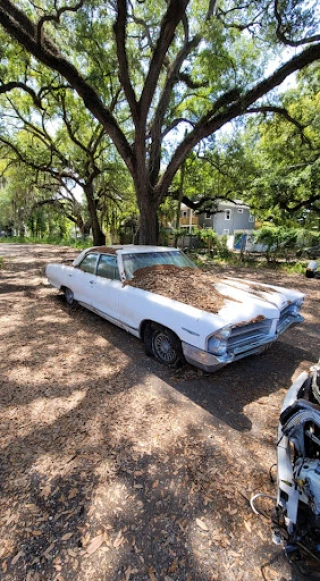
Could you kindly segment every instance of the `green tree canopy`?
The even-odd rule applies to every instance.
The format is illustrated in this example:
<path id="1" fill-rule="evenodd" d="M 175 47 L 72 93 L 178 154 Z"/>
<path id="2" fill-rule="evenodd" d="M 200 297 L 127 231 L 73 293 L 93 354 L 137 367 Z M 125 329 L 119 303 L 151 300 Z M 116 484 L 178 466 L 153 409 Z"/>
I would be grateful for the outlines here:
<path id="1" fill-rule="evenodd" d="M 251 160 L 251 187 L 246 192 L 251 205 L 267 218 L 271 217 L 278 223 L 284 223 L 294 219 L 300 220 L 302 224 L 311 226 L 320 214 L 320 141 L 319 137 L 320 121 L 320 67 L 316 63 L 311 70 L 299 75 L 298 83 L 283 96 L 281 104 L 286 115 L 271 112 L 265 117 L 257 120 L 245 134 L 246 150 L 247 158 Z"/>
<path id="2" fill-rule="evenodd" d="M 24 72 L 28 80 L 28 86 L 37 87 L 37 97 L 28 92 L 22 92 L 19 86 L 0 96 L 0 105 L 2 122 L 0 128 L 0 152 L 9 167 L 16 163 L 19 172 L 23 164 L 33 171 L 34 185 L 38 185 L 38 201 L 32 201 L 39 206 L 50 205 L 65 211 L 65 215 L 77 225 L 83 233 L 92 228 L 94 244 L 104 244 L 105 236 L 102 230 L 102 223 L 110 214 L 110 207 L 118 206 L 129 198 L 132 189 L 128 174 L 123 163 L 114 149 L 110 149 L 110 140 L 99 123 L 90 115 L 77 95 L 64 86 L 59 76 L 43 69 L 43 66 L 31 66 L 25 54 Z M 75 185 L 84 192 L 88 212 L 84 212 L 78 196 L 73 193 Z"/>
<path id="3" fill-rule="evenodd" d="M 34 59 L 59 74 L 69 88 L 81 98 L 87 110 L 110 138 L 132 177 L 140 213 L 140 243 L 153 243 L 157 241 L 157 210 L 166 197 L 180 167 L 198 144 L 217 132 L 231 121 L 246 115 L 270 110 L 270 102 L 265 99 L 278 86 L 292 73 L 301 70 L 320 58 L 319 10 L 315 1 L 269 0 L 244 4 L 234 0 L 200 2 L 196 0 L 170 0 L 157 3 L 119 0 L 102 4 L 96 0 L 81 0 L 68 3 L 46 0 L 40 6 L 29 0 L 0 0 L 0 22 L 4 31 L 22 47 Z M 27 91 L 35 104 L 43 95 L 10 65 L 12 58 L 12 51 L 4 62 L 10 68 L 0 87 L 1 92 L 14 89 Z M 273 110 L 278 106 L 273 100 Z"/>

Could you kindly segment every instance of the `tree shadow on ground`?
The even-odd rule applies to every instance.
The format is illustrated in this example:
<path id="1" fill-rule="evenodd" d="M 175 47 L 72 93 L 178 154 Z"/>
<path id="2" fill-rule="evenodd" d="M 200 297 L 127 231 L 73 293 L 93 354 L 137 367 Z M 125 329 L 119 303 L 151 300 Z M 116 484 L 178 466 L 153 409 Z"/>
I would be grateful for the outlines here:
<path id="1" fill-rule="evenodd" d="M 8 460 L 15 456 L 16 471 L 2 488 L 2 500 L 10 499 L 10 507 L 5 515 L 11 523 L 10 540 L 0 564 L 5 579 L 51 581 L 60 579 L 77 580 L 117 580 L 146 581 L 170 578 L 179 581 L 211 581 L 214 575 L 219 579 L 234 580 L 243 568 L 250 573 L 248 579 L 256 579 L 257 563 L 265 561 L 270 553 L 268 538 L 256 540 L 253 552 L 251 534 L 243 535 L 244 521 L 249 522 L 255 539 L 261 526 L 258 520 L 254 520 L 241 488 L 246 489 L 248 477 L 252 482 L 253 488 L 260 485 L 264 470 L 252 449 L 253 468 L 248 469 L 238 451 L 239 442 L 231 439 L 226 446 L 221 438 L 214 438 L 211 424 L 193 425 L 186 419 L 182 433 L 176 434 L 172 420 L 160 430 L 161 442 L 152 446 L 152 422 L 147 433 L 143 422 L 136 420 L 131 439 L 125 429 L 119 436 L 117 427 L 126 417 L 121 405 L 113 410 L 110 401 L 108 407 L 111 413 L 102 426 L 98 442 L 87 441 L 66 461 L 74 444 L 66 439 L 64 447 L 56 435 L 70 432 L 70 422 L 81 413 L 83 421 L 90 422 L 93 416 L 92 406 L 88 406 L 89 393 L 77 407 L 50 426 L 40 426 L 27 438 L 17 438 L 9 452 Z M 45 458 L 51 456 L 54 465 L 54 455 L 63 455 L 63 462 L 56 477 L 53 470 L 46 472 Z M 163 413 L 171 413 L 170 404 L 178 405 L 178 396 L 171 402 L 159 402 Z M 24 448 L 29 450 L 29 457 L 21 463 Z M 2 477 L 8 474 L 8 465 Z"/>
<path id="2" fill-rule="evenodd" d="M 261 565 L 270 555 L 269 534 L 264 524 L 251 514 L 247 499 L 253 491 L 275 492 L 267 483 L 268 456 L 258 440 L 247 433 L 252 423 L 244 410 L 254 402 L 290 385 L 292 373 L 298 361 L 314 354 L 295 346 L 295 333 L 287 332 L 288 342 L 281 341 L 266 354 L 246 359 L 209 376 L 188 366 L 178 371 L 171 371 L 144 355 L 143 343 L 80 307 L 70 309 L 52 291 L 38 295 L 36 310 L 33 297 L 26 297 L 14 330 L 3 329 L 5 342 L 1 345 L 8 359 L 2 361 L 3 430 L 1 483 L 2 525 L 1 571 L 5 581 L 47 581 L 72 580 L 177 581 L 239 581 L 259 581 Z"/>
<path id="3" fill-rule="evenodd" d="M 125 348 L 129 355 L 122 369 L 113 373 L 107 382 L 99 383 L 99 372 L 90 383 L 77 381 L 58 385 L 51 380 L 37 389 L 28 383 L 17 386 L 14 381 L 7 382 L 9 418 L 7 431 L 13 430 L 11 411 L 20 406 L 25 408 L 24 418 L 18 427 L 24 434 L 12 433 L 12 440 L 2 447 L 3 468 L 1 477 L 4 517 L 10 524 L 10 531 L 0 565 L 6 580 L 57 580 L 96 579 L 148 581 L 153 578 L 198 581 L 211 580 L 214 571 L 221 579 L 233 579 L 228 571 L 238 553 L 237 567 L 255 568 L 260 558 L 265 560 L 269 550 L 268 540 L 259 543 L 259 548 L 249 556 L 246 541 L 242 549 L 236 540 L 250 511 L 238 488 L 248 480 L 259 486 L 263 472 L 260 459 L 256 458 L 254 470 L 247 474 L 237 448 L 239 440 L 230 432 L 215 441 L 216 425 L 214 418 L 193 408 L 169 383 L 178 377 L 165 369 L 167 381 L 160 379 L 162 367 L 144 356 L 140 342 L 83 310 L 67 308 L 60 329 L 68 333 L 82 331 L 87 321 L 94 322 L 94 330 L 90 324 L 91 349 L 98 356 L 102 355 L 94 344 L 107 334 L 113 353 Z M 44 311 L 35 313 L 33 330 L 26 342 L 48 337 L 48 346 L 59 352 L 61 344 L 53 342 L 52 325 Z M 26 361 L 26 369 L 35 376 L 44 363 L 43 356 Z M 33 404 L 46 406 L 50 405 L 50 417 L 43 410 L 36 422 L 31 413 Z M 73 378 L 79 369 L 79 359 L 68 363 L 68 372 Z M 81 394 L 72 407 L 70 398 L 75 394 Z M 131 376 L 134 363 L 138 368 Z M 137 385 L 143 386 L 136 395 Z M 144 383 L 148 375 L 151 384 Z"/>
<path id="4" fill-rule="evenodd" d="M 195 403 L 205 409 L 211 414 L 238 430 L 251 430 L 252 424 L 244 411 L 248 404 L 271 394 L 281 387 L 290 387 L 294 372 L 300 362 L 306 359 L 313 361 L 313 353 L 304 351 L 299 348 L 285 343 L 284 339 L 273 345 L 266 353 L 244 359 L 220 370 L 213 375 L 202 374 L 197 380 L 183 380 L 176 383 L 175 388 Z"/>

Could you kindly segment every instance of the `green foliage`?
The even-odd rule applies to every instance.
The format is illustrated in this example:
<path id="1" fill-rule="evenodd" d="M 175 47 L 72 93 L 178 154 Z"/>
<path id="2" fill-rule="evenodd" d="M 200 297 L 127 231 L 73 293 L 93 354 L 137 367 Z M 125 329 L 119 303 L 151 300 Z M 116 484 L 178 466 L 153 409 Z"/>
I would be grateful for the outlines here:
<path id="1" fill-rule="evenodd" d="M 201 240 L 205 242 L 205 245 L 209 247 L 213 244 L 217 244 L 218 242 L 218 236 L 216 232 L 212 229 L 211 228 L 207 228 L 205 229 L 200 229 L 197 233 L 200 239 Z"/>
<path id="2" fill-rule="evenodd" d="M 61 246 L 67 246 L 76 248 L 80 250 L 91 247 L 93 244 L 92 238 L 87 239 L 79 238 L 75 238 L 71 236 L 67 236 L 63 238 L 45 235 L 41 237 L 16 236 L 12 237 L 0 237 L 0 244 L 21 244 L 19 243 L 28 244 L 47 244 Z"/>
<path id="3" fill-rule="evenodd" d="M 0 18 L 1 61 L 0 68 L 1 85 L 16 80 L 20 85 L 0 97 L 2 154 L 8 165 L 18 162 L 33 168 L 35 189 L 29 195 L 44 204 L 43 182 L 55 188 L 54 197 L 67 217 L 86 233 L 91 225 L 95 237 L 103 229 L 112 237 L 132 204 L 141 211 L 140 226 L 141 241 L 155 243 L 158 208 L 168 195 L 176 191 L 179 184 L 179 168 L 185 164 L 186 174 L 183 192 L 193 199 L 199 195 L 248 199 L 260 213 L 270 212 L 278 224 L 282 223 L 282 215 L 296 210 L 306 192 L 313 201 L 319 189 L 319 164 L 311 149 L 298 142 L 302 134 L 285 119 L 279 124 L 275 116 L 267 115 L 261 130 L 250 132 L 254 139 L 233 137 L 229 122 L 237 119 L 236 129 L 243 130 L 243 117 L 259 99 L 259 107 L 281 102 L 272 90 L 282 81 L 271 76 L 270 68 L 280 54 L 282 63 L 293 56 L 282 49 L 286 44 L 303 48 L 305 61 L 282 68 L 283 77 L 308 62 L 305 35 L 320 34 L 316 0 L 277 2 L 277 13 L 270 1 L 240 3 L 236 1 L 203 3 L 193 0 L 185 4 L 172 1 L 156 3 L 152 1 L 102 3 L 97 0 L 89 0 L 69 9 L 52 0 L 35 3 L 30 0 L 18 0 L 13 5 L 4 2 Z M 303 101 L 297 93 L 288 94 L 288 112 L 297 115 L 300 123 L 308 126 L 307 136 L 319 142 L 319 110 L 313 89 L 311 94 L 302 75 Z M 44 211 L 26 215 L 35 237 L 55 228 Z M 62 195 L 62 187 L 72 190 L 75 184 L 84 189 L 85 201 L 78 201 Z M 305 167 L 292 171 L 301 162 L 300 149 Z M 218 133 L 226 124 L 228 131 Z M 311 211 L 319 210 L 318 201 Z M 269 94 L 271 99 L 263 100 L 264 94 Z"/>
<path id="4" fill-rule="evenodd" d="M 289 250 L 293 250 L 296 246 L 298 235 L 298 231 L 295 229 L 288 229 L 284 227 L 264 226 L 261 229 L 253 232 L 253 239 L 256 244 L 262 244 L 266 249 L 266 255 L 268 262 L 272 256 L 274 260 L 280 253 L 284 253 L 286 255 Z"/>
<path id="5" fill-rule="evenodd" d="M 308 262 L 303 262 L 299 261 L 297 262 L 289 262 L 279 263 L 279 266 L 280 270 L 283 270 L 288 273 L 296 273 L 305 276 L 305 273 Z"/>
<path id="6" fill-rule="evenodd" d="M 320 213 L 320 138 L 320 71 L 318 62 L 298 76 L 298 83 L 284 94 L 279 105 L 286 110 L 286 116 L 273 113 L 253 121 L 245 136 L 247 157 L 251 159 L 251 184 L 248 196 L 249 203 L 256 209 L 261 217 L 271 218 L 275 225 L 289 225 L 294 220 L 298 220 L 301 224 L 310 229 L 318 225 L 318 217 Z"/>

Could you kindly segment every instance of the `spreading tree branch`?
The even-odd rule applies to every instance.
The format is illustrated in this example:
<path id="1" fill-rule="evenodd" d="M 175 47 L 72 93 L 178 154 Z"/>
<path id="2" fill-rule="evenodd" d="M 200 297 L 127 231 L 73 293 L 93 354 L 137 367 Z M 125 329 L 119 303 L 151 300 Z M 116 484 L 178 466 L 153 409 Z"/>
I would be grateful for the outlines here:
<path id="1" fill-rule="evenodd" d="M 84 0 L 80 0 L 77 4 L 73 6 L 64 6 L 56 9 L 56 14 L 52 15 L 47 14 L 41 17 L 37 25 L 36 37 L 37 41 L 41 46 L 42 43 L 42 35 L 43 27 L 46 22 L 53 22 L 60 23 L 60 19 L 62 15 L 67 12 L 77 12 L 84 4 Z M 55 4 L 56 6 L 56 1 Z"/>
<path id="2" fill-rule="evenodd" d="M 74 65 L 67 60 L 60 52 L 58 48 L 42 30 L 41 44 L 38 41 L 37 27 L 24 12 L 16 7 L 11 0 L 0 0 L 0 23 L 5 30 L 41 62 L 50 68 L 60 73 L 70 84 L 82 99 L 86 107 L 99 121 L 110 136 L 130 171 L 134 171 L 134 155 L 131 147 L 112 114 L 102 101 L 91 85 L 87 82 Z"/>
<path id="3" fill-rule="evenodd" d="M 304 134 L 304 130 L 306 126 L 301 124 L 297 119 L 293 118 L 285 108 L 281 107 L 274 106 L 268 105 L 264 105 L 260 107 L 250 107 L 246 113 L 250 114 L 265 113 L 269 113 L 269 112 L 278 114 L 296 127 L 301 135 L 302 141 L 307 142 L 311 146 L 313 146 L 309 138 Z"/>
<path id="4" fill-rule="evenodd" d="M 0 79 L 0 94 L 3 94 L 9 92 L 14 89 L 21 89 L 32 97 L 33 101 L 36 106 L 37 107 L 41 109 L 42 108 L 42 104 L 40 96 L 30 87 L 25 83 L 21 82 L 17 82 L 13 81 L 5 83 Z"/>
<path id="5" fill-rule="evenodd" d="M 158 81 L 161 70 L 169 48 L 173 40 L 176 29 L 178 25 L 184 17 L 187 6 L 190 0 L 169 0 L 167 10 L 162 20 L 161 24 L 159 37 L 151 59 L 149 68 L 142 93 L 139 103 L 141 119 L 141 123 L 145 125 L 146 120 Z"/>
<path id="6" fill-rule="evenodd" d="M 279 40 L 285 44 L 292 47 L 296 47 L 320 41 L 320 35 L 313 35 L 296 41 L 287 37 L 286 32 L 286 25 L 282 21 L 281 15 L 279 9 L 279 0 L 274 0 L 274 12 L 277 23 L 277 27 L 276 34 Z"/>
<path id="7" fill-rule="evenodd" d="M 117 53 L 119 68 L 119 79 L 125 94 L 135 123 L 138 123 L 138 110 L 136 97 L 130 79 L 129 72 L 129 68 L 126 49 L 126 30 L 128 13 L 127 15 L 127 0 L 118 0 L 117 5 L 117 18 L 114 26 L 115 40 L 116 38 Z"/>
<path id="8" fill-rule="evenodd" d="M 300 54 L 293 57 L 268 77 L 255 85 L 254 87 L 239 95 L 237 90 L 231 91 L 216 102 L 211 111 L 204 116 L 195 126 L 195 127 L 178 146 L 156 188 L 155 194 L 158 195 L 160 200 L 165 196 L 175 174 L 194 146 L 203 139 L 211 135 L 217 131 L 227 123 L 247 113 L 249 108 L 262 97 L 283 82 L 292 73 L 302 69 L 315 61 L 320 59 L 320 43 L 316 43 L 303 50 Z"/>

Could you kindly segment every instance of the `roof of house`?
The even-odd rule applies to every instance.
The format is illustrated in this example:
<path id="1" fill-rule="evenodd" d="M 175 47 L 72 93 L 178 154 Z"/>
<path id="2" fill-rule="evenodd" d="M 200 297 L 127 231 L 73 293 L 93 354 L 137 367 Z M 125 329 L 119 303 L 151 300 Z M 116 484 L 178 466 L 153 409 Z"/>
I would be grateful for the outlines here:
<path id="1" fill-rule="evenodd" d="M 218 208 L 220 204 L 224 206 L 222 207 L 233 208 L 241 208 L 250 210 L 250 206 L 249 206 L 242 201 L 237 199 L 233 201 L 221 199 L 217 199 L 219 200 L 212 200 L 212 203 L 218 203 Z M 186 210 L 190 209 L 186 204 L 182 203 L 181 204 L 180 209 L 182 210 Z M 206 212 L 205 211 L 204 209 L 201 213 L 202 213 Z"/>

